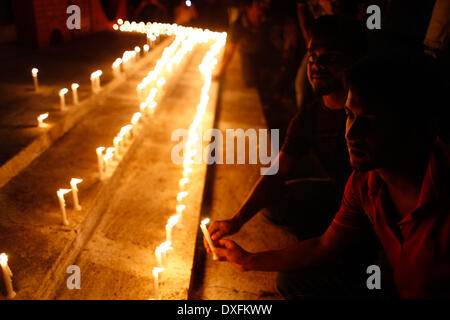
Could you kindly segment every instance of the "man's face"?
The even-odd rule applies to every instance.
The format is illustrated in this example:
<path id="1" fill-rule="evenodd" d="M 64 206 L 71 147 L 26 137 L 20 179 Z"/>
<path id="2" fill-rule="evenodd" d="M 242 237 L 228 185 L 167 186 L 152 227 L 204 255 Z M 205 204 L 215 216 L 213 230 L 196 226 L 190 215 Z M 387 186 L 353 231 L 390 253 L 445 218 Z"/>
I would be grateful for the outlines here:
<path id="1" fill-rule="evenodd" d="M 330 15 L 339 14 L 342 12 L 342 1 L 340 0 L 319 0 L 319 3 L 321 7 L 322 7 L 326 14 Z"/>
<path id="2" fill-rule="evenodd" d="M 326 95 L 343 88 L 343 80 L 344 72 L 350 63 L 349 58 L 340 51 L 330 46 L 328 41 L 319 40 L 312 38 L 309 44 L 308 53 L 308 60 L 307 67 L 308 79 L 315 94 L 322 96 L 322 95 Z"/>
<path id="3" fill-rule="evenodd" d="M 346 138 L 351 164 L 353 168 L 363 171 L 389 167 L 398 156 L 401 151 L 402 140 L 404 135 L 398 130 L 399 126 L 398 120 L 390 114 L 380 111 L 381 108 L 370 107 L 366 104 L 362 102 L 358 95 L 350 88 L 345 106 L 345 110 L 347 115 L 346 128 Z"/>

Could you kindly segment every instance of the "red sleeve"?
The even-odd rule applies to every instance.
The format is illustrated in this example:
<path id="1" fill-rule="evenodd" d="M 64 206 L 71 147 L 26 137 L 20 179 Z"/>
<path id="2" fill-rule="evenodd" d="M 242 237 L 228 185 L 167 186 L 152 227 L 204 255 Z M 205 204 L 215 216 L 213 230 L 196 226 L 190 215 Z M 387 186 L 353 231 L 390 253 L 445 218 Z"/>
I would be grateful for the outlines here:
<path id="1" fill-rule="evenodd" d="M 365 176 L 365 173 L 361 174 L 355 171 L 353 171 L 346 185 L 340 208 L 332 222 L 331 227 L 336 228 L 340 228 L 363 229 L 371 226 L 368 218 L 363 209 L 361 193 L 362 185 L 366 179 L 362 179 L 361 175 Z"/>

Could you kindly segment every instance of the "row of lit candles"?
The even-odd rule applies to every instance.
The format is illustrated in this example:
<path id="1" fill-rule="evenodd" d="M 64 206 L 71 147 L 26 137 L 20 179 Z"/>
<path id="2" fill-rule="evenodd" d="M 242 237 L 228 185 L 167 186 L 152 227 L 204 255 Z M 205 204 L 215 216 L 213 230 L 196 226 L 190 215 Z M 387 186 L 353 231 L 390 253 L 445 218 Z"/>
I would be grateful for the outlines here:
<path id="1" fill-rule="evenodd" d="M 141 113 L 134 113 L 131 122 L 133 123 L 124 127 L 120 131 L 119 136 L 114 139 L 115 148 L 110 148 L 106 149 L 106 155 L 99 164 L 101 168 L 101 178 L 104 178 L 105 170 L 109 170 L 110 164 L 107 160 L 111 158 L 115 155 L 116 157 L 125 152 L 131 141 L 133 135 L 136 135 L 139 127 L 138 123 L 141 117 Z M 70 182 L 71 189 L 60 189 L 56 191 L 61 211 L 62 222 L 65 226 L 69 224 L 67 217 L 66 208 L 65 195 L 72 191 L 74 209 L 78 211 L 83 210 L 79 202 L 77 185 L 84 179 L 72 178 Z M 0 264 L 2 269 L 3 279 L 5 286 L 8 299 L 12 299 L 17 295 L 13 288 L 12 279 L 13 274 L 8 265 L 8 257 L 5 252 L 0 255 Z M 137 60 L 141 51 L 139 47 L 135 47 L 134 51 L 125 51 L 122 59 L 118 58 L 113 64 L 113 72 L 115 76 L 120 76 L 120 65 L 124 62 L 122 66 L 124 71 L 128 68 L 128 64 Z M 102 72 L 100 69 L 91 74 L 91 87 L 93 94 L 97 93 L 101 90 L 100 79 Z M 68 92 L 68 88 L 64 88 L 59 91 L 61 111 L 64 111 L 66 106 L 65 96 Z M 35 91 L 39 92 L 38 68 L 33 68 L 31 72 L 33 80 Z M 73 82 L 72 87 L 73 100 L 74 106 L 79 103 L 77 91 L 79 85 Z M 46 113 L 37 117 L 39 127 L 44 128 L 48 126 L 44 121 L 50 115 Z M 147 44 L 142 47 L 146 54 L 151 47 Z M 101 147 L 97 149 L 97 154 L 105 149 Z M 150 104 L 148 109 L 150 109 L 156 105 Z"/>
<path id="2" fill-rule="evenodd" d="M 202 151 L 195 149 L 196 142 L 199 138 L 197 131 L 200 129 L 202 120 L 205 113 L 209 98 L 208 93 L 211 83 L 212 70 L 217 63 L 216 57 L 219 53 L 221 49 L 225 44 L 225 39 L 222 38 L 212 45 L 199 67 L 205 81 L 201 91 L 201 97 L 193 123 L 189 126 L 189 134 L 184 148 L 183 169 L 183 176 L 179 181 L 180 190 L 177 194 L 176 215 L 170 217 L 166 226 L 166 241 L 156 248 L 155 253 L 158 264 L 158 266 L 153 269 L 152 273 L 154 277 L 154 289 L 156 299 L 161 299 L 159 285 L 160 273 L 164 271 L 163 258 L 167 251 L 173 249 L 171 246 L 172 242 L 171 229 L 181 220 L 183 211 L 187 206 L 183 204 L 183 200 L 188 194 L 186 188 L 189 181 L 188 177 L 192 171 L 193 158 L 196 153 Z M 218 260 L 215 249 L 206 226 L 211 219 L 207 218 L 200 222 L 200 227 L 213 253 L 213 259 Z"/>
<path id="3" fill-rule="evenodd" d="M 188 176 L 192 171 L 191 164 L 193 163 L 192 158 L 198 150 L 192 148 L 198 136 L 195 131 L 198 127 L 205 112 L 209 97 L 207 93 L 211 82 L 211 72 L 218 60 L 214 57 L 225 44 L 226 34 L 219 37 L 212 37 L 217 41 L 211 48 L 203 60 L 200 69 L 205 79 L 205 83 L 202 89 L 201 100 L 193 123 L 190 127 L 186 156 L 183 162 L 183 178 L 178 181 L 181 189 L 177 196 L 176 215 L 170 217 L 166 225 L 166 241 L 155 249 L 155 255 L 159 264 L 153 270 L 155 289 L 155 296 L 160 300 L 159 285 L 159 274 L 164 270 L 163 263 L 166 252 L 172 249 L 172 228 L 180 222 L 185 205 L 180 202 L 189 194 L 183 189 L 189 181 Z M 117 137 L 113 141 L 115 148 L 106 148 L 106 153 L 103 157 L 104 146 L 96 149 L 99 162 L 100 177 L 105 178 L 109 169 L 113 169 L 109 161 L 114 157 L 119 160 L 122 153 L 126 151 L 126 147 L 131 143 L 131 139 L 137 134 L 138 124 L 142 115 L 139 111 L 133 115 L 132 124 L 124 126 Z M 175 40 L 155 66 L 153 75 L 159 76 L 164 66 L 171 65 L 166 69 L 170 73 L 174 63 L 178 65 L 183 56 L 192 49 L 196 42 L 208 42 L 208 37 L 197 37 L 201 30 L 196 29 L 196 36 L 187 38 L 186 33 L 181 36 L 180 40 Z M 81 183 L 83 179 L 72 178 L 70 182 L 71 189 L 58 189 L 57 194 L 60 206 L 64 226 L 69 224 L 66 213 L 64 195 L 72 191 L 75 211 L 83 209 L 79 204 L 77 184 Z M 12 280 L 12 273 L 7 262 L 9 257 L 3 252 L 0 256 L 1 266 L 8 299 L 12 299 L 16 294 L 13 289 Z M 147 109 L 151 114 L 156 104 L 156 94 L 152 87 L 145 101 L 140 105 L 141 111 Z M 100 77 L 102 73 L 99 69 L 91 75 L 92 91 L 96 94 L 100 89 Z M 209 222 L 208 218 L 202 221 L 200 227 L 214 254 L 214 259 L 217 259 L 212 242 L 206 227 Z M 32 73 L 36 90 L 38 90 L 37 69 L 33 68 Z M 65 89 L 60 91 L 61 103 L 61 108 L 65 107 L 64 95 L 69 91 Z M 78 85 L 73 83 L 72 88 L 74 95 L 74 105 L 78 102 L 76 91 Z M 156 85 L 161 88 L 165 83 L 165 78 L 159 78 Z M 39 124 L 45 125 L 42 121 L 49 116 L 45 114 L 38 117 Z M 147 88 L 151 82 L 147 77 L 143 82 Z M 181 47 L 175 55 L 171 57 L 181 42 Z M 116 59 L 113 69 L 121 64 Z M 192 28 L 180 27 L 186 30 L 192 31 Z M 210 31 L 208 35 L 215 34 Z M 146 46 L 143 51 L 148 51 Z M 135 53 L 139 52 L 135 47 Z"/>

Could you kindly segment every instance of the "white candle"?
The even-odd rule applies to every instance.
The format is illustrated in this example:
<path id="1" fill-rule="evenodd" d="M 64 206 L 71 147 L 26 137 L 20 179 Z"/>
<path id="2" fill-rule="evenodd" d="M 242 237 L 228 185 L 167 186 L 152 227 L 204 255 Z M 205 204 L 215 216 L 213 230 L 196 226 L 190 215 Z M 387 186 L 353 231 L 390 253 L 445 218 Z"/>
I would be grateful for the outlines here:
<path id="1" fill-rule="evenodd" d="M 75 106 L 76 105 L 79 103 L 77 90 L 79 86 L 79 84 L 75 83 L 74 82 L 71 86 L 73 98 L 73 102 Z"/>
<path id="2" fill-rule="evenodd" d="M 38 127 L 43 128 L 48 127 L 48 124 L 44 123 L 43 121 L 48 118 L 49 114 L 47 113 L 43 114 L 42 114 L 37 117 L 38 125 Z"/>
<path id="3" fill-rule="evenodd" d="M 134 50 L 135 50 L 136 54 L 136 57 L 139 58 L 140 58 L 140 54 L 141 50 L 140 47 L 136 46 Z"/>
<path id="4" fill-rule="evenodd" d="M 82 208 L 79 204 L 78 193 L 77 183 L 78 184 L 84 181 L 82 179 L 72 178 L 70 182 L 72 193 L 73 194 L 74 206 L 75 210 L 80 211 L 82 210 Z"/>
<path id="5" fill-rule="evenodd" d="M 189 182 L 189 179 L 187 177 L 185 177 L 181 179 L 180 178 L 179 185 L 182 187 Z"/>
<path id="6" fill-rule="evenodd" d="M 102 156 L 104 149 L 105 151 L 105 147 L 98 147 L 96 150 L 97 157 L 98 161 L 98 165 L 100 177 L 101 180 L 104 180 L 105 176 L 104 175 L 104 167 L 103 154 Z"/>
<path id="7" fill-rule="evenodd" d="M 106 149 L 106 153 L 104 157 L 103 157 L 105 165 L 105 171 L 106 173 L 111 169 L 112 171 L 113 167 L 112 159 L 114 156 L 114 154 L 115 148 L 111 147 Z"/>
<path id="8" fill-rule="evenodd" d="M 188 195 L 188 192 L 184 191 L 183 192 L 179 192 L 177 195 L 177 200 L 178 202 L 182 201 L 182 199 Z"/>
<path id="9" fill-rule="evenodd" d="M 36 68 L 33 68 L 32 70 L 32 74 L 33 78 L 34 86 L 36 93 L 39 89 L 38 76 L 38 71 L 40 71 Z"/>
<path id="10" fill-rule="evenodd" d="M 67 217 L 65 207 L 65 202 L 64 195 L 72 190 L 68 189 L 59 189 L 57 192 L 58 200 L 59 198 L 60 207 L 62 215 L 62 220 L 64 225 L 68 225 L 69 223 L 67 219 Z"/>
<path id="11" fill-rule="evenodd" d="M 140 130 L 139 129 L 139 121 L 142 115 L 140 112 L 135 112 L 137 113 L 134 113 L 132 117 L 131 122 L 133 126 L 133 130 L 136 131 Z"/>
<path id="12" fill-rule="evenodd" d="M 97 90 L 98 91 L 102 90 L 101 89 L 101 85 L 100 78 L 102 74 L 102 71 L 101 70 L 97 70 L 96 84 Z"/>
<path id="13" fill-rule="evenodd" d="M 142 47 L 144 48 L 144 52 L 147 53 L 148 53 L 150 48 L 148 44 L 146 44 Z"/>
<path id="14" fill-rule="evenodd" d="M 96 78 L 97 72 L 93 72 L 90 77 L 91 83 L 91 89 L 93 93 L 96 93 Z"/>
<path id="15" fill-rule="evenodd" d="M 13 299 L 16 295 L 16 293 L 13 288 L 12 281 L 11 277 L 12 278 L 13 274 L 10 269 L 8 265 L 8 259 L 7 254 L 4 253 L 0 254 L 0 265 L 1 265 L 4 282 L 7 294 L 7 299 Z"/>
<path id="16" fill-rule="evenodd" d="M 215 252 L 215 248 L 212 241 L 208 231 L 206 227 L 206 223 L 207 224 L 211 221 L 209 220 L 211 219 L 207 218 L 203 220 L 202 219 L 200 226 L 206 240 L 210 248 L 213 253 L 213 258 L 214 260 L 218 260 L 218 257 L 216 253 Z"/>
<path id="17" fill-rule="evenodd" d="M 161 248 L 159 245 L 155 250 L 155 254 L 157 261 L 158 267 L 162 267 L 163 266 L 162 261 L 162 253 Z"/>
<path id="18" fill-rule="evenodd" d="M 168 219 L 168 223 L 166 225 L 166 242 L 172 242 L 172 229 L 178 222 L 181 217 L 181 214 L 178 214 L 173 216 Z"/>
<path id="19" fill-rule="evenodd" d="M 66 109 L 65 106 L 65 95 L 68 91 L 68 89 L 66 88 L 64 88 L 59 91 L 60 101 L 60 105 L 61 111 L 64 111 Z"/>
<path id="20" fill-rule="evenodd" d="M 121 143 L 123 140 L 123 138 L 119 136 L 118 136 L 113 139 L 113 142 L 115 150 L 115 156 L 118 161 L 120 159 L 121 149 Z"/>
<path id="21" fill-rule="evenodd" d="M 152 272 L 154 277 L 154 285 L 155 299 L 160 300 L 161 300 L 161 296 L 159 288 L 159 273 L 160 273 L 165 269 L 161 267 L 155 267 Z"/>
<path id="22" fill-rule="evenodd" d="M 122 60 L 121 58 L 117 58 L 113 64 L 112 66 L 113 70 L 114 76 L 118 77 L 120 74 L 120 65 L 122 64 Z"/>

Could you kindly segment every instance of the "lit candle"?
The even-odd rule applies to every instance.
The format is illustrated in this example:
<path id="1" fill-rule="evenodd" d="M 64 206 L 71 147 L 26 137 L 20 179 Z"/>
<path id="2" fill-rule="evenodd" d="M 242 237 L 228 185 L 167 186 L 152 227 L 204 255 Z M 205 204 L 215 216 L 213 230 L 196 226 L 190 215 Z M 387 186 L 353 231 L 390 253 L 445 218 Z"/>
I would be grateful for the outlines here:
<path id="1" fill-rule="evenodd" d="M 182 187 L 189 182 L 189 179 L 187 177 L 185 177 L 181 179 L 180 178 L 179 185 Z"/>
<path id="2" fill-rule="evenodd" d="M 101 181 L 102 179 L 103 181 L 105 177 L 104 172 L 104 167 L 103 154 L 102 156 L 104 149 L 105 151 L 105 147 L 98 147 L 96 150 L 96 151 L 98 162 L 99 172 Z"/>
<path id="3" fill-rule="evenodd" d="M 191 173 L 193 169 L 189 167 L 185 167 L 187 168 L 184 168 L 183 172 L 183 176 L 185 177 L 190 173 Z"/>
<path id="4" fill-rule="evenodd" d="M 140 54 L 141 50 L 140 47 L 136 46 L 134 49 L 136 53 L 136 58 L 140 58 Z"/>
<path id="5" fill-rule="evenodd" d="M 91 83 L 91 89 L 93 93 L 96 93 L 96 80 L 97 72 L 93 72 L 90 77 Z"/>
<path id="6" fill-rule="evenodd" d="M 64 195 L 72 190 L 68 189 L 60 189 L 57 191 L 57 195 L 59 200 L 62 216 L 62 220 L 64 225 L 68 225 L 69 223 L 67 219 L 65 207 L 65 202 Z"/>
<path id="7" fill-rule="evenodd" d="M 168 219 L 168 223 L 166 225 L 166 241 L 168 242 L 172 242 L 172 229 L 178 222 L 181 217 L 181 214 L 178 214 L 173 216 Z"/>
<path id="8" fill-rule="evenodd" d="M 177 195 L 177 200 L 178 202 L 182 201 L 182 199 L 188 195 L 188 192 L 184 191 L 183 192 L 179 192 Z"/>
<path id="9" fill-rule="evenodd" d="M 112 171 L 113 167 L 112 159 L 114 156 L 114 154 L 115 148 L 111 147 L 106 149 L 106 153 L 104 157 L 103 157 L 105 164 L 105 172 L 107 172 L 111 169 Z"/>
<path id="10" fill-rule="evenodd" d="M 180 214 L 182 214 L 182 213 L 186 207 L 184 204 L 179 204 L 181 205 L 176 205 L 176 212 Z"/>
<path id="11" fill-rule="evenodd" d="M 163 266 L 162 261 L 162 255 L 161 246 L 158 246 L 155 250 L 155 255 L 157 260 L 158 266 L 158 267 L 162 267 Z"/>
<path id="12" fill-rule="evenodd" d="M 139 128 L 139 121 L 142 115 L 140 112 L 137 112 L 133 114 L 131 121 L 132 124 L 135 131 L 136 129 L 136 132 Z"/>
<path id="13" fill-rule="evenodd" d="M 121 151 L 121 143 L 123 140 L 123 138 L 119 136 L 118 136 L 113 139 L 113 142 L 115 150 L 115 155 L 117 160 L 119 160 Z"/>
<path id="14" fill-rule="evenodd" d="M 101 89 L 101 85 L 100 78 L 102 74 L 102 71 L 101 70 L 97 70 L 96 85 L 97 91 L 100 91 Z"/>
<path id="15" fill-rule="evenodd" d="M 64 111 L 66 109 L 65 106 L 65 95 L 68 91 L 68 89 L 66 88 L 64 88 L 59 91 L 60 101 L 60 105 L 61 111 Z"/>
<path id="16" fill-rule="evenodd" d="M 77 105 L 79 103 L 77 90 L 79 86 L 79 84 L 75 83 L 74 82 L 71 86 L 73 97 L 73 101 L 74 105 Z"/>
<path id="17" fill-rule="evenodd" d="M 8 259 L 7 254 L 3 253 L 1 254 L 0 255 L 0 265 L 1 265 L 4 282 L 7 294 L 7 299 L 13 299 L 16 295 L 15 291 L 13 290 L 12 279 L 11 279 L 13 275 L 8 265 Z"/>
<path id="18" fill-rule="evenodd" d="M 47 113 L 43 114 L 42 114 L 37 117 L 38 125 L 38 127 L 43 128 L 48 127 L 48 124 L 44 123 L 43 121 L 48 118 L 49 114 Z"/>
<path id="19" fill-rule="evenodd" d="M 117 58 L 113 64 L 112 66 L 114 75 L 116 77 L 120 76 L 120 65 L 122 64 L 122 60 L 121 58 Z"/>
<path id="20" fill-rule="evenodd" d="M 36 68 L 33 68 L 32 70 L 32 74 L 33 78 L 34 86 L 36 93 L 39 89 L 38 76 L 38 71 L 40 71 Z"/>
<path id="21" fill-rule="evenodd" d="M 210 221 L 210 220 L 211 219 L 207 218 L 203 220 L 202 219 L 200 226 L 206 240 L 210 248 L 213 253 L 213 258 L 214 260 L 218 260 L 218 257 L 215 252 L 215 248 L 212 241 L 206 226 Z"/>
<path id="22" fill-rule="evenodd" d="M 150 48 L 148 44 L 146 44 L 142 47 L 144 48 L 144 52 L 147 53 L 148 53 Z"/>
<path id="23" fill-rule="evenodd" d="M 159 273 L 160 273 L 165 269 L 161 267 L 155 267 L 152 272 L 154 277 L 154 283 L 155 299 L 160 300 L 161 300 L 161 296 L 159 288 Z"/>
<path id="24" fill-rule="evenodd" d="M 74 206 L 75 210 L 80 211 L 82 210 L 82 208 L 79 204 L 78 193 L 77 183 L 78 184 L 84 181 L 82 179 L 72 178 L 70 182 L 72 192 L 73 196 Z"/>

